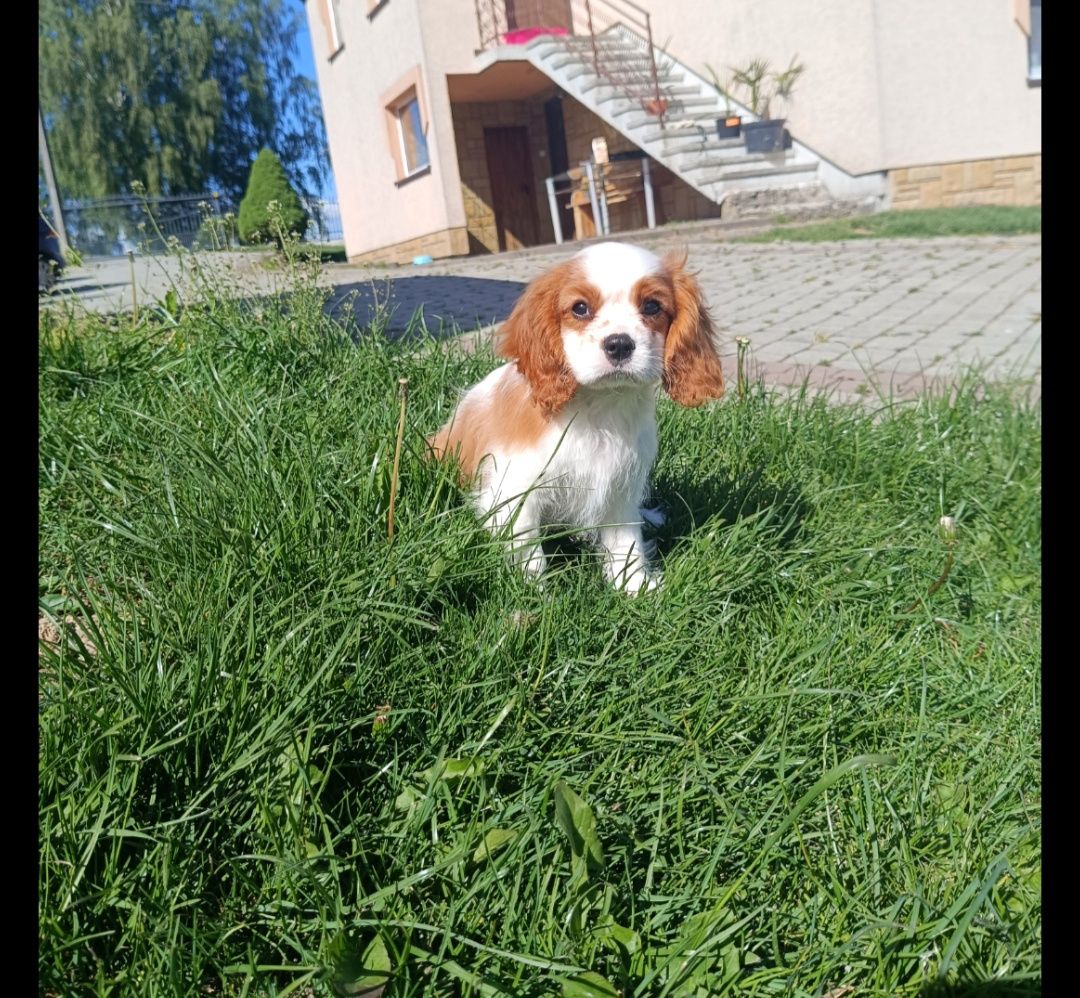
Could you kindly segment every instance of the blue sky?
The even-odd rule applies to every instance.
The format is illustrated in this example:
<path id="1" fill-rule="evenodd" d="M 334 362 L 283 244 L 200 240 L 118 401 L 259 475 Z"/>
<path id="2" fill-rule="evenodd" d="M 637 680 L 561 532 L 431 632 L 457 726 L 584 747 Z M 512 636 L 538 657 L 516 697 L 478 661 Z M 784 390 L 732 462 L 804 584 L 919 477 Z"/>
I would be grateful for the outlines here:
<path id="1" fill-rule="evenodd" d="M 311 41 L 308 29 L 304 0 L 293 0 L 292 6 L 299 11 L 299 21 L 300 29 L 296 37 L 295 65 L 301 74 L 317 82 L 317 78 L 313 60 L 313 54 Z M 323 198 L 333 201 L 338 200 L 332 174 L 327 181 L 327 185 L 320 194 Z"/>
<path id="2" fill-rule="evenodd" d="M 314 80 L 316 76 L 313 60 L 312 46 L 308 30 L 304 0 L 293 0 L 292 7 L 299 12 L 300 20 L 300 30 L 297 35 L 296 41 L 297 47 L 296 63 L 297 67 L 302 74 Z"/>

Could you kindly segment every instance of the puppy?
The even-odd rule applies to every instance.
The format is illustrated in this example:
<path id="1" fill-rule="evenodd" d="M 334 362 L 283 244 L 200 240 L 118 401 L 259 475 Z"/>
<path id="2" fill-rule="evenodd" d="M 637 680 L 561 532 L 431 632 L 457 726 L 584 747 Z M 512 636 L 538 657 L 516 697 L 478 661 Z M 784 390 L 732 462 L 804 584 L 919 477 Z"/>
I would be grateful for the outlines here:
<path id="1" fill-rule="evenodd" d="M 602 549 L 605 577 L 630 593 L 657 584 L 644 555 L 640 507 L 657 450 L 656 396 L 659 385 L 678 404 L 693 407 L 723 395 L 724 383 L 713 327 L 696 281 L 685 269 L 685 256 L 660 258 L 641 248 L 614 242 L 593 245 L 534 280 L 524 291 L 496 340 L 497 353 L 509 360 L 463 394 L 452 417 L 428 442 L 437 458 L 454 456 L 488 527 L 495 532 L 509 528 L 512 556 L 528 576 L 538 576 L 547 566 L 540 539 L 545 528 L 561 527 L 578 532 Z"/>

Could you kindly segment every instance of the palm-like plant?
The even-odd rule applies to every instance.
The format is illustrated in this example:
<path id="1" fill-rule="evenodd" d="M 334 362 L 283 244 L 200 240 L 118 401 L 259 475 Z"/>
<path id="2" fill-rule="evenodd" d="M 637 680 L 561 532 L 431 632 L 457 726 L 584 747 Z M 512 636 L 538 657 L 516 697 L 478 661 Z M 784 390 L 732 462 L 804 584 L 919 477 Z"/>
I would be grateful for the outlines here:
<path id="1" fill-rule="evenodd" d="M 756 58 L 741 68 L 732 68 L 732 83 L 745 89 L 748 96 L 747 104 L 754 115 L 763 121 L 770 118 L 772 101 L 778 97 L 789 100 L 799 78 L 805 69 L 804 65 L 797 62 L 796 55 L 785 70 L 778 72 L 771 71 L 769 62 L 762 58 Z"/>

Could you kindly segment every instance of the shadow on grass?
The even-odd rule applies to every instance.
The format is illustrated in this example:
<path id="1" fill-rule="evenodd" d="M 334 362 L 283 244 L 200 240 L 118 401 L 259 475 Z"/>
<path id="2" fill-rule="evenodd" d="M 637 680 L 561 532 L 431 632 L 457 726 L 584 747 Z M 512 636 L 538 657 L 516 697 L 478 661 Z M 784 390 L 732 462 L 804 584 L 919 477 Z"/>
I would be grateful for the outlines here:
<path id="1" fill-rule="evenodd" d="M 327 314 L 338 320 L 351 320 L 359 330 L 376 326 L 383 329 L 388 340 L 397 340 L 409 335 L 448 338 L 461 332 L 502 321 L 507 317 L 525 287 L 522 282 L 458 276 L 419 275 L 415 276 L 336 285 L 326 304 Z"/>
<path id="2" fill-rule="evenodd" d="M 666 517 L 665 523 L 654 532 L 658 555 L 666 556 L 698 528 L 708 521 L 716 518 L 728 525 L 750 516 L 767 517 L 772 526 L 772 533 L 777 547 L 790 547 L 799 535 L 810 508 L 797 482 L 779 485 L 762 480 L 762 468 L 737 478 L 714 476 L 689 480 L 680 475 L 660 474 L 652 482 L 653 501 L 660 503 Z"/>
<path id="3" fill-rule="evenodd" d="M 647 546 L 655 545 L 654 555 L 662 560 L 689 538 L 695 530 L 716 519 L 728 526 L 750 516 L 761 517 L 766 523 L 762 525 L 774 548 L 788 548 L 796 543 L 810 508 L 797 484 L 778 485 L 762 481 L 761 469 L 736 479 L 716 476 L 688 481 L 676 476 L 659 476 L 652 482 L 652 500 L 645 505 L 659 505 L 666 518 L 662 526 L 645 528 Z M 550 527 L 542 543 L 549 571 L 577 564 L 600 577 L 602 553 L 594 543 L 562 528 Z"/>
<path id="4" fill-rule="evenodd" d="M 970 980 L 950 983 L 932 982 L 924 986 L 919 994 L 921 998 L 1036 998 L 1042 994 L 1042 979 L 1024 981 Z"/>

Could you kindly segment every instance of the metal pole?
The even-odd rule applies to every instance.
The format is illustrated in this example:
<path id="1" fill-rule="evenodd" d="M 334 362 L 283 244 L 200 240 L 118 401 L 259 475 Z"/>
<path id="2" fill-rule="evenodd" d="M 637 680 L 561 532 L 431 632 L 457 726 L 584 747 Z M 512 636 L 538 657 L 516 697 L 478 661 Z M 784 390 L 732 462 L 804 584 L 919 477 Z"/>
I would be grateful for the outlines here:
<path id="1" fill-rule="evenodd" d="M 39 104 L 39 153 L 41 157 L 58 239 L 64 256 L 68 255 L 69 247 L 61 205 L 53 171 L 51 158 L 41 112 Z"/>
<path id="2" fill-rule="evenodd" d="M 594 31 L 590 0 L 585 0 L 585 7 L 587 18 L 587 26 L 591 41 L 593 56 L 594 69 L 597 75 L 600 76 L 600 66 L 595 32 Z"/>
<path id="3" fill-rule="evenodd" d="M 545 181 L 555 237 L 556 244 L 561 245 L 563 241 L 561 222 L 555 188 L 555 177 L 548 177 Z"/>
<path id="4" fill-rule="evenodd" d="M 600 208 L 603 226 L 603 235 L 610 235 L 610 227 L 606 194 L 606 181 L 604 177 L 604 164 L 597 164 L 599 168 L 599 181 L 597 185 L 599 194 Z"/>
<path id="5" fill-rule="evenodd" d="M 665 111 L 661 103 L 660 89 L 651 29 L 651 20 L 650 15 L 646 13 L 645 18 L 652 78 L 657 109 L 661 128 L 665 127 L 664 123 Z"/>
<path id="6" fill-rule="evenodd" d="M 655 229 L 656 225 L 654 195 L 651 179 L 651 168 L 650 161 L 647 157 L 642 159 L 642 171 L 644 186 L 647 219 L 648 229 Z"/>
<path id="7" fill-rule="evenodd" d="M 604 230 L 604 219 L 600 212 L 600 204 L 599 200 L 596 196 L 596 177 L 593 171 L 593 164 L 585 160 L 585 176 L 589 178 L 589 200 L 593 207 L 593 219 L 596 223 L 596 230 L 601 235 L 607 234 Z"/>
<path id="8" fill-rule="evenodd" d="M 586 172 L 590 199 L 595 225 L 600 235 L 604 235 L 603 226 L 597 194 L 593 166 L 591 162 L 587 161 L 584 164 Z"/>

